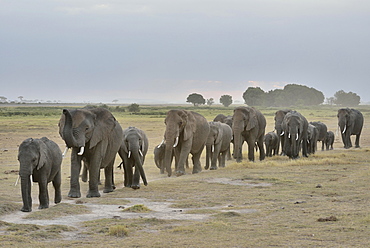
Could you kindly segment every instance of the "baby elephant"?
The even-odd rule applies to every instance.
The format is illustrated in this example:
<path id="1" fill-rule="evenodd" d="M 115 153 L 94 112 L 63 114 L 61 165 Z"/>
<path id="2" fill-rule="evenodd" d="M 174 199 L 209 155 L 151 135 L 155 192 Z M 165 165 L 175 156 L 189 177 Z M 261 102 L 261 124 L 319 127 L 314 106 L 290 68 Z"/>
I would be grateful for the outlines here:
<path id="1" fill-rule="evenodd" d="M 164 160 L 166 144 L 165 144 L 163 140 L 159 145 L 155 146 L 154 151 L 154 160 L 156 165 L 160 170 L 160 174 L 164 174 L 165 170 L 164 164 Z M 186 168 L 189 168 L 188 159 L 186 159 Z M 174 157 L 174 151 L 171 158 L 171 165 Z M 177 164 L 175 162 L 175 168 L 177 168 Z"/>
<path id="2" fill-rule="evenodd" d="M 119 150 L 119 154 L 123 162 L 124 176 L 124 187 L 130 187 L 134 189 L 140 189 L 140 184 L 139 182 L 141 177 L 145 186 L 147 185 L 147 181 L 143 167 L 144 162 L 146 154 L 148 150 L 149 145 L 147 136 L 142 130 L 135 127 L 129 127 L 123 131 L 123 141 Z M 135 171 L 133 171 L 133 167 L 135 167 Z"/>
<path id="3" fill-rule="evenodd" d="M 333 132 L 332 131 L 328 131 L 326 134 L 325 140 L 326 150 L 333 150 L 333 145 L 335 137 Z"/>
<path id="4" fill-rule="evenodd" d="M 272 157 L 274 154 L 274 156 L 279 153 L 279 139 L 278 135 L 274 132 L 268 132 L 264 137 L 264 141 L 266 149 L 266 156 Z"/>
<path id="5" fill-rule="evenodd" d="M 39 203 L 40 201 L 39 209 L 49 208 L 49 200 L 47 184 L 52 181 L 55 191 L 55 195 L 54 202 L 58 204 L 61 200 L 61 173 L 62 153 L 58 145 L 54 142 L 45 137 L 38 139 L 34 139 L 30 138 L 23 141 L 19 147 L 18 158 L 20 165 L 19 173 L 21 180 L 21 188 L 23 204 L 21 211 L 26 212 L 32 212 L 31 182 L 30 176 L 34 182 L 38 182 L 39 188 Z"/>

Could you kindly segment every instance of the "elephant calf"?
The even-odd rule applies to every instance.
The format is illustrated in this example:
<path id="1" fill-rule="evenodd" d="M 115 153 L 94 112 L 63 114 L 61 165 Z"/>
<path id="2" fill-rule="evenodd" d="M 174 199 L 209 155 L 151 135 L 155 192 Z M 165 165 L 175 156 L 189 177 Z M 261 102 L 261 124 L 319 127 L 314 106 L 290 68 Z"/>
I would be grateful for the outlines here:
<path id="1" fill-rule="evenodd" d="M 328 131 L 326 135 L 325 140 L 326 150 L 333 150 L 333 145 L 335 137 L 333 132 L 332 131 Z"/>
<path id="2" fill-rule="evenodd" d="M 31 174 L 33 182 L 38 182 L 39 186 L 39 200 L 40 202 L 39 209 L 49 208 L 49 199 L 47 185 L 51 181 L 55 189 L 55 195 L 54 202 L 58 204 L 61 200 L 61 173 L 62 153 L 58 145 L 54 142 L 45 137 L 39 139 L 34 139 L 30 138 L 23 141 L 19 147 L 18 158 L 20 165 L 19 173 L 21 180 L 21 188 L 23 204 L 21 211 L 26 212 L 32 212 L 31 182 Z"/>
<path id="3" fill-rule="evenodd" d="M 264 137 L 264 141 L 266 149 L 266 156 L 271 157 L 274 155 L 274 156 L 279 153 L 279 139 L 278 135 L 274 132 L 268 132 Z"/>

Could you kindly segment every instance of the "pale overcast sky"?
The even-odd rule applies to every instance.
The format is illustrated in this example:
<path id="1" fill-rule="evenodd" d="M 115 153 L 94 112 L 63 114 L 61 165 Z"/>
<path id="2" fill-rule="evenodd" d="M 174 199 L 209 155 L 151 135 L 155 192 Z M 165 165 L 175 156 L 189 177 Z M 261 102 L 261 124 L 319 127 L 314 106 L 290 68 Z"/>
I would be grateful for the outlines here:
<path id="1" fill-rule="evenodd" d="M 226 94 L 232 95 L 234 101 L 242 101 L 242 94 L 249 86 L 260 86 L 265 92 L 292 83 L 306 85 L 322 91 L 326 97 L 332 97 L 337 90 L 351 91 L 360 95 L 362 101 L 370 101 L 370 1 L 344 0 L 185 0 L 153 0 L 149 1 L 133 0 L 82 0 L 16 0 L 0 0 L 0 95 L 16 101 L 19 95 L 26 99 L 53 100 L 83 102 L 112 102 L 115 98 L 121 103 L 152 101 L 184 103 L 190 93 L 200 93 L 206 98 L 214 98 L 217 104 L 221 95 Z"/>

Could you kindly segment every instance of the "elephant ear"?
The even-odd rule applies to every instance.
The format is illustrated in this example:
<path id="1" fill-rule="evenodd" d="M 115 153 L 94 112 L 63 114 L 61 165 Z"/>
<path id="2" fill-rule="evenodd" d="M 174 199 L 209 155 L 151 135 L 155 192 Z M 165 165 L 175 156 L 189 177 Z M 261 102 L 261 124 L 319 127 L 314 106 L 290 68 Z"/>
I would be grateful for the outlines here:
<path id="1" fill-rule="evenodd" d="M 246 109 L 247 115 L 249 115 L 249 120 L 246 127 L 246 131 L 249 131 L 254 128 L 258 125 L 258 121 L 256 111 L 254 109 L 250 108 L 248 109 Z"/>
<path id="2" fill-rule="evenodd" d="M 39 159 L 38 163 L 36 167 L 37 170 L 39 170 L 47 163 L 48 159 L 48 148 L 44 142 L 40 140 L 38 140 L 36 141 L 38 146 L 39 152 Z"/>
<path id="3" fill-rule="evenodd" d="M 215 144 L 219 144 L 221 142 L 223 135 L 223 129 L 221 124 L 217 125 L 218 127 L 218 132 L 217 137 L 215 141 Z"/>
<path id="4" fill-rule="evenodd" d="M 195 132 L 196 127 L 195 123 L 195 119 L 192 113 L 184 110 L 183 112 L 186 116 L 186 120 L 184 128 L 184 140 L 188 140 L 193 137 L 193 135 Z"/>
<path id="5" fill-rule="evenodd" d="M 93 109 L 95 110 L 91 110 L 92 116 L 94 120 L 94 127 L 90 141 L 90 148 L 91 148 L 95 147 L 98 143 L 104 139 L 108 138 L 109 135 L 115 127 L 116 125 L 116 120 L 112 114 L 108 111 L 103 109 Z"/>

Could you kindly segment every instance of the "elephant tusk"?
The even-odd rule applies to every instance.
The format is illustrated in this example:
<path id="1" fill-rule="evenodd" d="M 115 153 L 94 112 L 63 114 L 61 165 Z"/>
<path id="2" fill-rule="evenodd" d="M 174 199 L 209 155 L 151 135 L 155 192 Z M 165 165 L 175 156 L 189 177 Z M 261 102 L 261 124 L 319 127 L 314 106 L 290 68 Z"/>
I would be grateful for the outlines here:
<path id="1" fill-rule="evenodd" d="M 178 145 L 179 137 L 178 135 L 175 141 L 175 144 L 172 146 L 175 147 Z"/>
<path id="2" fill-rule="evenodd" d="M 141 150 L 139 150 L 140 157 L 141 155 L 143 158 L 143 154 Z"/>
<path id="3" fill-rule="evenodd" d="M 20 178 L 20 176 L 19 174 L 17 178 L 14 186 L 17 186 L 18 183 Z"/>
<path id="4" fill-rule="evenodd" d="M 284 131 L 279 135 L 282 136 L 283 136 L 285 132 Z"/>
<path id="5" fill-rule="evenodd" d="M 289 132 L 288 136 L 289 140 L 291 136 Z"/>
<path id="6" fill-rule="evenodd" d="M 159 148 L 164 144 L 165 140 L 163 139 L 161 143 L 156 147 Z"/>
<path id="7" fill-rule="evenodd" d="M 212 145 L 212 150 L 211 150 L 213 154 L 214 150 L 214 145 Z"/>
<path id="8" fill-rule="evenodd" d="M 66 147 L 62 155 L 63 159 L 65 157 L 67 153 L 69 148 L 67 147 Z"/>
<path id="9" fill-rule="evenodd" d="M 308 145 L 310 142 L 308 139 L 307 141 Z"/>
<path id="10" fill-rule="evenodd" d="M 342 131 L 343 135 L 346 131 L 346 126 L 345 124 L 344 130 Z"/>
<path id="11" fill-rule="evenodd" d="M 131 155 L 131 151 L 129 149 L 128 153 L 128 157 L 129 159 Z"/>
<path id="12" fill-rule="evenodd" d="M 296 136 L 296 142 L 299 138 L 298 132 Z"/>
<path id="13" fill-rule="evenodd" d="M 31 173 L 30 178 L 32 187 L 33 185 L 33 177 Z"/>
<path id="14" fill-rule="evenodd" d="M 84 151 L 84 149 L 83 145 L 80 149 L 79 153 L 78 154 L 79 156 L 83 155 Z"/>

